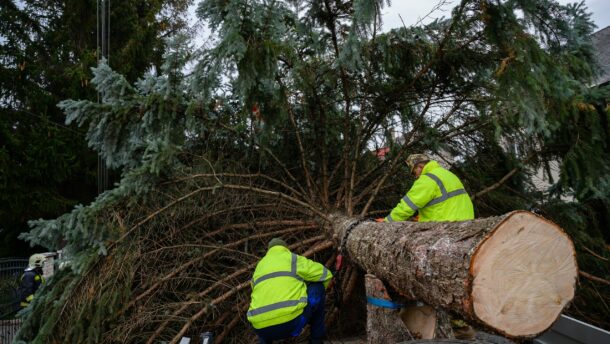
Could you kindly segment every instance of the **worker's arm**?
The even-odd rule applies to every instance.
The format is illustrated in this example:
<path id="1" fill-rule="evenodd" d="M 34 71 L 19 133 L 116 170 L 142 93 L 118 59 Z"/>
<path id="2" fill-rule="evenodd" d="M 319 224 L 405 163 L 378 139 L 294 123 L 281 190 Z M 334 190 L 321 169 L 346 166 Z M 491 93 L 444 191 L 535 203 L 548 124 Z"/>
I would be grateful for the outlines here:
<path id="1" fill-rule="evenodd" d="M 321 264 L 312 260 L 311 260 L 297 254 L 297 273 L 304 281 L 311 282 L 323 282 L 325 287 L 329 287 L 328 286 L 333 276 L 330 270 Z"/>
<path id="2" fill-rule="evenodd" d="M 411 188 L 405 196 L 400 201 L 397 205 L 385 219 L 386 222 L 406 221 L 435 197 L 437 192 L 438 187 L 432 179 L 426 176 L 422 176 L 416 180 Z"/>

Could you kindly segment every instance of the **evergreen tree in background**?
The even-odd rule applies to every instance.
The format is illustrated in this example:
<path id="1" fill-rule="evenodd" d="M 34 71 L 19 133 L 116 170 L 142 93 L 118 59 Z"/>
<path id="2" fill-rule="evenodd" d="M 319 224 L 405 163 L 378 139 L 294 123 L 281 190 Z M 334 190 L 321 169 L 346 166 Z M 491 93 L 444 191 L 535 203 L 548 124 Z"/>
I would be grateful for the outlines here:
<path id="1" fill-rule="evenodd" d="M 21 237 L 54 250 L 62 242 L 71 262 L 53 278 L 36 298 L 18 338 L 25 343 L 178 341 L 182 335 L 213 329 L 229 342 L 247 342 L 244 308 L 250 270 L 269 236 L 282 234 L 320 250 L 323 260 L 332 256 L 324 235 L 313 221 L 337 211 L 358 217 L 387 213 L 403 195 L 409 179 L 401 164 L 410 152 L 434 152 L 460 176 L 475 199 L 478 216 L 497 215 L 514 209 L 536 207 L 565 228 L 576 242 L 580 269 L 602 278 L 610 278 L 606 251 L 610 169 L 607 90 L 589 87 L 596 73 L 590 36 L 594 27 L 583 5 L 560 5 L 552 1 L 460 1 L 449 17 L 426 24 L 379 33 L 380 12 L 385 2 L 372 0 L 265 1 L 261 0 L 202 0 L 197 14 L 216 31 L 212 49 L 194 50 L 187 37 L 178 34 L 170 40 L 160 67 L 144 74 L 136 82 L 104 62 L 94 69 L 93 84 L 103 96 L 102 102 L 74 98 L 60 102 L 69 122 L 87 126 L 87 140 L 121 176 L 119 184 L 86 206 L 79 206 L 54 220 L 33 221 L 31 231 Z M 608 287 L 585 280 L 570 313 L 607 328 Z M 529 182 L 532 172 L 557 160 L 562 172 L 550 190 L 538 190 Z M 391 148 L 382 161 L 374 153 L 376 148 Z M 574 202 L 564 202 L 561 197 L 574 196 Z"/>
<path id="2" fill-rule="evenodd" d="M 58 101 L 69 98 L 96 100 L 97 92 L 90 83 L 92 66 L 96 65 L 99 54 L 97 47 L 98 1 L 27 1 L 3 1 L 0 7 L 0 234 L 3 238 L 0 248 L 0 256 L 25 256 L 30 249 L 27 244 L 16 237 L 27 230 L 27 221 L 31 219 L 55 217 L 67 211 L 76 204 L 90 202 L 96 196 L 96 154 L 87 147 L 84 129 L 65 125 L 65 115 L 57 106 Z M 163 38 L 173 34 L 185 25 L 184 13 L 191 0 L 168 1 L 115 1 L 110 4 L 109 40 L 110 64 L 130 81 L 134 81 L 148 69 L 160 66 L 165 47 Z"/>

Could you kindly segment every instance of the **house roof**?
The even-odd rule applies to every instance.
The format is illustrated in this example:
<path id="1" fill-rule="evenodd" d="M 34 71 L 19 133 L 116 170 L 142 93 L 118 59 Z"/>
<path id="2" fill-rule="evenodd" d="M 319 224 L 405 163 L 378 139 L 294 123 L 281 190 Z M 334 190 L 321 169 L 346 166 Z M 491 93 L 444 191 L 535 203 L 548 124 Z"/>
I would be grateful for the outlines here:
<path id="1" fill-rule="evenodd" d="M 610 82 L 610 26 L 609 26 L 592 34 L 592 42 L 595 49 L 596 56 L 602 70 L 602 74 L 595 80 L 594 85 L 598 86 L 599 85 Z"/>

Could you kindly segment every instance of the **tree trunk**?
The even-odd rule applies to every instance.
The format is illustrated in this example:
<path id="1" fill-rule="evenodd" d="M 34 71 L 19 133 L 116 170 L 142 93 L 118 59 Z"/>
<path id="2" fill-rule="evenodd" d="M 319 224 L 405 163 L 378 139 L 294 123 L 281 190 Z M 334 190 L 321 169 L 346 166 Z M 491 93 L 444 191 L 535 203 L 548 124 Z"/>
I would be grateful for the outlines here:
<path id="1" fill-rule="evenodd" d="M 392 297 L 382 281 L 372 274 L 366 274 L 365 283 L 367 299 L 367 343 L 398 343 L 406 340 L 423 339 L 454 338 L 449 315 L 443 310 L 437 310 L 427 305 L 417 302 L 404 303 L 401 296 L 397 299 Z M 369 298 L 394 302 L 401 306 L 398 310 L 381 306 L 370 301 Z"/>
<path id="2" fill-rule="evenodd" d="M 404 296 L 414 300 L 420 300 L 434 307 L 440 307 L 457 313 L 509 337 L 533 337 L 550 327 L 573 296 L 578 271 L 572 242 L 559 226 L 541 217 L 525 211 L 516 211 L 501 216 L 461 222 L 424 223 L 410 222 L 386 223 L 364 222 L 356 225 L 349 234 L 345 243 L 347 252 L 353 261 L 368 272 L 374 274 Z M 334 239 L 344 238 L 345 232 L 357 219 L 336 215 L 331 218 Z"/>
<path id="3" fill-rule="evenodd" d="M 400 316 L 400 309 L 394 309 L 381 307 L 367 302 L 367 323 L 366 327 L 368 343 L 397 343 L 408 340 L 414 339 Z M 367 274 L 365 277 L 365 285 L 367 297 L 370 297 L 382 300 L 392 301 L 382 281 L 378 279 L 373 275 Z"/>
<path id="4" fill-rule="evenodd" d="M 419 302 L 418 302 L 401 309 L 400 315 L 403 322 L 406 325 L 414 339 L 452 339 L 456 338 L 451 325 L 451 320 L 449 315 L 444 309 L 435 309 L 432 307 Z"/>

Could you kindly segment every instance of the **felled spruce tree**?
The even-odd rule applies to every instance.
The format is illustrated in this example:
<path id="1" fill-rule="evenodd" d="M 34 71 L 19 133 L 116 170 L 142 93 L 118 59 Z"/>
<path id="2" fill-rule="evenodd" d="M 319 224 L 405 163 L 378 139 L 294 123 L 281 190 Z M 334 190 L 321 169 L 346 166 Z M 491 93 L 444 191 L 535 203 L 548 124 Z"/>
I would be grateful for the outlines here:
<path id="1" fill-rule="evenodd" d="M 250 342 L 244 313 L 248 306 L 249 278 L 257 259 L 264 253 L 264 243 L 273 236 L 284 236 L 296 252 L 332 262 L 333 244 L 321 229 L 329 214 L 339 211 L 349 216 L 371 216 L 388 211 L 403 194 L 409 181 L 401 164 L 407 154 L 418 151 L 440 152 L 462 177 L 486 215 L 494 214 L 493 190 L 500 192 L 505 175 L 518 177 L 511 199 L 516 208 L 547 200 L 530 195 L 526 169 L 559 158 L 563 169 L 558 190 L 607 200 L 607 131 L 600 127 L 590 128 L 595 135 L 577 134 L 593 123 L 604 123 L 607 114 L 601 103 L 606 91 L 587 87 L 595 72 L 589 38 L 593 27 L 583 6 L 563 6 L 550 1 L 461 1 L 448 17 L 428 24 L 380 33 L 379 16 L 383 1 L 207 1 L 200 2 L 197 15 L 216 29 L 214 45 L 194 51 L 184 37 L 175 38 L 160 70 L 148 74 L 132 86 L 103 63 L 95 69 L 93 82 L 103 95 L 101 104 L 73 99 L 60 103 L 69 120 L 88 126 L 88 139 L 110 165 L 123 171 L 121 181 L 91 204 L 79 207 L 57 219 L 32 222 L 32 231 L 23 238 L 52 249 L 64 244 L 71 261 L 41 290 L 17 340 L 40 343 L 81 342 L 177 342 L 183 336 L 211 329 L 228 342 Z M 343 300 L 350 298 L 359 274 L 352 266 L 342 280 Z M 376 157 L 372 149 L 390 147 L 383 161 Z M 330 321 L 341 323 L 340 309 L 329 313 Z M 489 154 L 491 146 L 500 154 Z"/>

